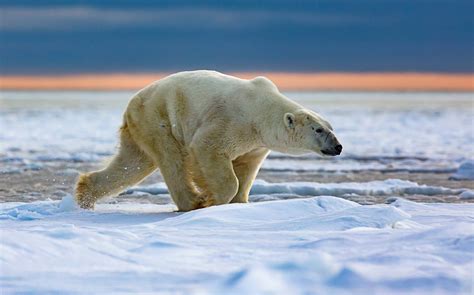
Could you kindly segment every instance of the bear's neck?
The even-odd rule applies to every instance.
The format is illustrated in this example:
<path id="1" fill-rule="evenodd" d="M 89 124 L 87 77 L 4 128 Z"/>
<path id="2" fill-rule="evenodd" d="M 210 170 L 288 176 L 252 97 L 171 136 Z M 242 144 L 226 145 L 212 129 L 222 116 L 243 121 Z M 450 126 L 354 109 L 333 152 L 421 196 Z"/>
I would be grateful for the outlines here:
<path id="1" fill-rule="evenodd" d="M 288 133 L 284 121 L 284 115 L 287 113 L 295 113 L 299 110 L 303 109 L 304 107 L 290 100 L 282 95 L 276 99 L 274 97 L 261 101 L 261 106 L 264 108 L 258 108 L 260 112 L 263 110 L 263 117 L 262 113 L 254 114 L 253 117 L 257 119 L 255 125 L 259 131 L 261 144 L 263 147 L 280 152 L 286 153 L 291 146 L 288 140 Z"/>

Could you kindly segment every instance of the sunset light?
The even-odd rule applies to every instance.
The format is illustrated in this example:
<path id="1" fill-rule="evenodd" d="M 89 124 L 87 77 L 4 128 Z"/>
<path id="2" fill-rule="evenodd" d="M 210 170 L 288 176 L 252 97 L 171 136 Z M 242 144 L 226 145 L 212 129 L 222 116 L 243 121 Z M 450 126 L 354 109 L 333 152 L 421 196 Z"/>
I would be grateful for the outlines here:
<path id="1" fill-rule="evenodd" d="M 274 72 L 237 72 L 229 74 L 246 79 L 251 79 L 257 76 L 265 76 L 272 80 L 281 90 L 307 91 L 316 90 L 339 90 L 404 91 L 410 90 L 419 91 L 474 91 L 474 75 L 470 74 L 409 73 L 296 73 Z M 0 89 L 35 90 L 136 90 L 167 75 L 163 73 L 155 74 L 89 74 L 54 76 L 8 76 L 0 77 Z"/>

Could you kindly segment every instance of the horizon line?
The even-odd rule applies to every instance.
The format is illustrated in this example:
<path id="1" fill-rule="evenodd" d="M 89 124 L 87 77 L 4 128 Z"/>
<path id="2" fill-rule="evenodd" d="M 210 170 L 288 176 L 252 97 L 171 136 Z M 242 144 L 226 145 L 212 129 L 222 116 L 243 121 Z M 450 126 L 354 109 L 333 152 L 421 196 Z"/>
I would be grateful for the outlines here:
<path id="1" fill-rule="evenodd" d="M 463 91 L 470 92 L 474 91 L 474 74 L 458 73 L 443 73 L 395 72 L 295 72 L 247 71 L 249 72 L 227 72 L 227 74 L 246 79 L 251 79 L 258 76 L 265 76 L 274 82 L 280 90 L 289 91 L 332 90 L 407 91 Z M 55 75 L 0 75 L 0 90 L 139 90 L 152 82 L 168 76 L 172 72 L 161 72 L 123 73 L 118 72 L 104 74 L 90 73 Z"/>

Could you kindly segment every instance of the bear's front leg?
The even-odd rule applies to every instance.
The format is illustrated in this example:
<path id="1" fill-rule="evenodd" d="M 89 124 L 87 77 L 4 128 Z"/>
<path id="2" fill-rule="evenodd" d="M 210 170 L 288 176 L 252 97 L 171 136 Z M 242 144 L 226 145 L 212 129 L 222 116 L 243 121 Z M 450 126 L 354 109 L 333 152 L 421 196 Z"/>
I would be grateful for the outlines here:
<path id="1" fill-rule="evenodd" d="M 194 165 L 198 175 L 195 180 L 195 181 L 201 192 L 199 196 L 196 197 L 195 208 L 202 208 L 214 205 L 226 204 L 230 202 L 236 194 L 238 190 L 238 180 L 234 172 L 232 162 L 229 158 L 207 147 L 194 146 L 192 149 L 193 157 L 195 162 Z"/>
<path id="2" fill-rule="evenodd" d="M 239 157 L 233 161 L 233 168 L 238 179 L 239 183 L 239 188 L 237 193 L 230 203 L 248 203 L 249 194 L 251 187 L 264 160 L 267 156 L 269 154 L 269 150 L 265 148 L 259 148 L 254 150 Z"/>

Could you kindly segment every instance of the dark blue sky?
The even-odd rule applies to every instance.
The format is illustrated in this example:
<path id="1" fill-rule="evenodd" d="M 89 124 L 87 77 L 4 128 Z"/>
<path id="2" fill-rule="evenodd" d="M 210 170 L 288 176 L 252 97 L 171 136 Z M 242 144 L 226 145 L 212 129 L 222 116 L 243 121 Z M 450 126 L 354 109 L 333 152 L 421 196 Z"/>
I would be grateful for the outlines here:
<path id="1" fill-rule="evenodd" d="M 130 72 L 153 72 L 205 68 L 226 71 L 404 71 L 430 72 L 473 72 L 474 29 L 472 0 L 338 0 L 312 1 L 99 1 L 0 1 L 0 74 L 38 74 Z"/>

